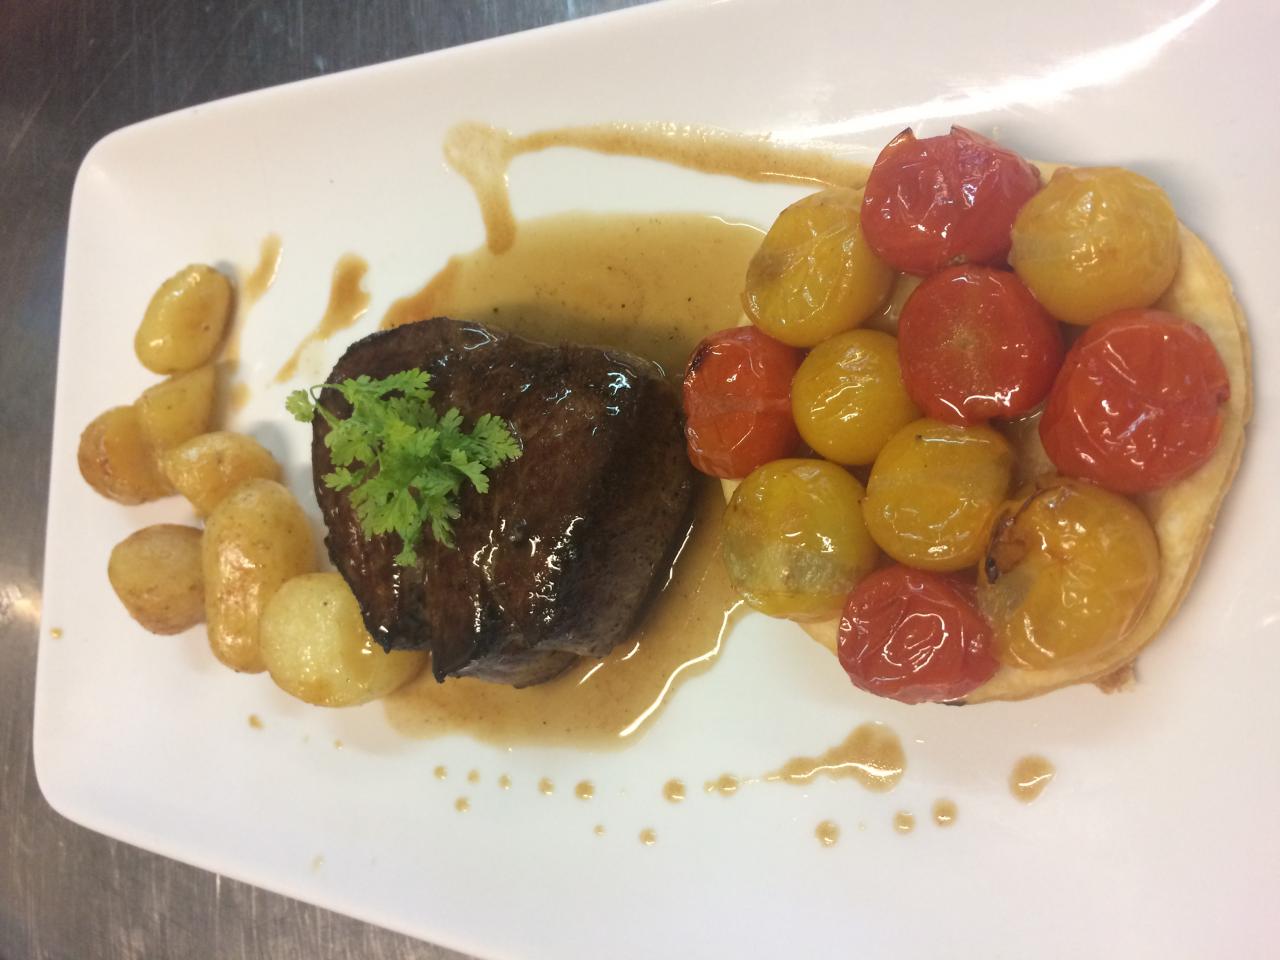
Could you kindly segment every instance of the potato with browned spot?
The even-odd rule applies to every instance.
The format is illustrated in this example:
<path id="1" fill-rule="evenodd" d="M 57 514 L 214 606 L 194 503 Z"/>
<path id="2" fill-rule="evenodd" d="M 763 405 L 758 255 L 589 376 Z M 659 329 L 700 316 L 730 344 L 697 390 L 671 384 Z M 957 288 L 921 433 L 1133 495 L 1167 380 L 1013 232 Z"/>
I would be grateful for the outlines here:
<path id="1" fill-rule="evenodd" d="M 192 370 L 210 361 L 225 333 L 230 319 L 232 303 L 232 289 L 228 279 L 212 267 L 202 264 L 191 264 L 166 279 L 151 298 L 135 336 L 135 353 L 144 367 L 157 373 L 168 374 Z"/>
<path id="2" fill-rule="evenodd" d="M 247 480 L 256 479 L 279 480 L 282 474 L 280 466 L 271 453 L 254 439 L 246 435 L 227 431 L 216 431 L 192 438 L 167 453 L 162 460 L 162 468 L 168 480 L 178 492 L 189 500 L 199 516 L 208 516 L 225 497 Z"/>
<path id="3" fill-rule="evenodd" d="M 108 564 L 108 579 L 130 616 L 150 632 L 165 635 L 179 633 L 203 621 L 205 613 L 201 552 L 201 531 L 197 528 L 171 524 L 157 524 L 140 529 L 116 545 L 111 552 Z"/>
<path id="4" fill-rule="evenodd" d="M 176 374 L 144 390 L 135 403 L 143 430 L 153 448 L 160 453 L 210 430 L 213 421 L 216 385 L 214 366 L 210 364 L 185 373 Z"/>
<path id="5" fill-rule="evenodd" d="M 132 406 L 121 406 L 107 410 L 92 421 L 81 434 L 77 454 L 79 469 L 86 482 L 101 495 L 125 504 L 136 504 L 161 498 L 172 493 L 173 488 L 158 467 L 155 452 L 148 440 L 137 410 Z"/>
<path id="6" fill-rule="evenodd" d="M 209 641 L 215 656 L 226 665 L 241 672 L 259 672 L 266 668 L 260 650 L 260 617 L 265 605 L 285 581 L 314 569 L 315 547 L 306 516 L 292 493 L 273 480 L 254 479 L 244 482 L 218 505 L 207 521 L 202 543 L 202 566 L 204 574 Z"/>
<path id="7" fill-rule="evenodd" d="M 334 707 L 353 706 L 383 697 L 418 675 L 427 663 L 426 651 L 383 651 L 366 630 L 358 602 L 341 574 L 330 572 L 301 575 L 286 582 L 268 602 L 262 614 L 260 636 L 262 656 L 274 682 L 289 694 L 311 704 Z"/>

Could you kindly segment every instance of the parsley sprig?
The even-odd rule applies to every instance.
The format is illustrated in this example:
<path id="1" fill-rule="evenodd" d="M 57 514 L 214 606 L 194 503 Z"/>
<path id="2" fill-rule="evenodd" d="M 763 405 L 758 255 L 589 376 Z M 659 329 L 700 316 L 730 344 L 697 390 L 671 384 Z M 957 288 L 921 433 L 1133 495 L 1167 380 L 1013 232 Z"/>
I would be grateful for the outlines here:
<path id="1" fill-rule="evenodd" d="M 318 411 L 331 428 L 325 437 L 335 469 L 322 478 L 328 488 L 347 492 L 366 538 L 392 532 L 399 535 L 403 547 L 395 559 L 397 565 L 412 566 L 417 560 L 416 545 L 428 525 L 435 540 L 451 548 L 454 544 L 452 522 L 459 518 L 458 498 L 467 481 L 481 494 L 489 489 L 488 471 L 521 455 L 521 447 L 503 419 L 488 414 L 480 416 L 468 432 L 456 407 L 439 416 L 431 403 L 430 374 L 416 368 L 375 380 L 365 375 L 336 384 L 322 384 L 290 393 L 285 406 L 296 419 L 310 423 Z M 336 390 L 351 404 L 351 415 L 340 419 L 317 401 L 322 390 Z"/>

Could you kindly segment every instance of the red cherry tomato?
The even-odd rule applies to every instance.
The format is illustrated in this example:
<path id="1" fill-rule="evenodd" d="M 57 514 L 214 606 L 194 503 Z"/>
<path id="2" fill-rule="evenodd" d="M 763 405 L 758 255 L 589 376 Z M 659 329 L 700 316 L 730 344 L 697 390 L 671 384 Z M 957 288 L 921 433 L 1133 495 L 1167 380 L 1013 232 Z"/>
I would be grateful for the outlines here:
<path id="1" fill-rule="evenodd" d="M 958 699 L 985 683 L 995 673 L 998 663 L 992 652 L 991 629 L 974 604 L 972 586 L 957 577 L 896 565 L 879 570 L 862 580 L 849 595 L 839 629 L 838 658 L 855 686 L 872 693 L 910 704 Z"/>
<path id="2" fill-rule="evenodd" d="M 1021 207 L 1040 188 L 1040 172 L 1021 156 L 965 128 L 953 126 L 947 135 L 917 140 L 910 128 L 897 136 L 882 150 L 869 175 L 862 208 L 862 228 L 869 245 L 885 261 L 899 271 L 923 275 L 960 262 L 991 264 L 1003 262 L 1010 251 L 1012 222 Z"/>
<path id="3" fill-rule="evenodd" d="M 1172 314 L 1152 309 L 1122 310 L 1089 327 L 1069 351 L 1051 391 L 1038 431 L 1049 458 L 1063 474 L 1087 479 L 1120 493 L 1142 493 L 1164 487 L 1188 475 L 1208 460 L 1220 439 L 1223 406 L 1231 394 L 1227 372 L 1208 335 L 1199 327 Z"/>
<path id="4" fill-rule="evenodd" d="M 684 376 L 683 391 L 688 455 L 696 470 L 720 478 L 742 478 L 766 462 L 791 456 L 801 444 L 792 415 L 790 397 L 791 382 L 802 358 L 802 352 L 772 339 L 753 326 L 730 328 L 706 337 L 693 352 Z"/>
<path id="5" fill-rule="evenodd" d="M 1011 418 L 1029 413 L 1044 399 L 1062 362 L 1064 349 L 1060 328 L 1017 277 L 1010 272 L 975 266 L 956 266 L 927 277 L 911 295 L 900 314 L 899 352 L 904 384 L 911 397 L 927 416 L 957 425 L 981 422 L 993 417 Z"/>

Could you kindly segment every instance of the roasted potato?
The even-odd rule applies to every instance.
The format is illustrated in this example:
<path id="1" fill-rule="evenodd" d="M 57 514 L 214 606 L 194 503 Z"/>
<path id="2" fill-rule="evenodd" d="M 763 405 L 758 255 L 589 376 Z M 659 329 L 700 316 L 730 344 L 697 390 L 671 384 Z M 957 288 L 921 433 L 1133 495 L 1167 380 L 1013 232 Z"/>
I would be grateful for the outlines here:
<path id="1" fill-rule="evenodd" d="M 207 517 L 225 497 L 246 480 L 255 479 L 280 480 L 281 467 L 271 454 L 250 436 L 226 431 L 217 431 L 195 437 L 167 452 L 162 459 L 162 468 L 166 477 L 176 490 L 190 501 L 198 515 Z"/>
<path id="2" fill-rule="evenodd" d="M 108 580 L 130 615 L 149 632 L 168 635 L 181 632 L 203 621 L 205 613 L 201 552 L 202 533 L 198 528 L 169 524 L 158 524 L 138 530 L 113 548 L 108 563 Z"/>
<path id="3" fill-rule="evenodd" d="M 366 630 L 357 600 L 340 573 L 310 573 L 290 579 L 270 598 L 262 614 L 260 635 L 261 653 L 273 681 L 289 694 L 311 704 L 334 707 L 359 705 L 387 695 L 417 675 L 424 667 L 427 657 L 426 651 L 383 651 Z"/>
<path id="4" fill-rule="evenodd" d="M 235 671 L 259 672 L 265 669 L 259 642 L 260 617 L 265 604 L 286 580 L 314 569 L 315 549 L 307 518 L 291 493 L 278 483 L 264 478 L 245 481 L 220 503 L 208 518 L 201 545 L 209 642 L 216 657 Z"/>
<path id="5" fill-rule="evenodd" d="M 122 406 L 107 410 L 92 421 L 81 434 L 77 457 L 81 474 L 90 486 L 104 496 L 125 504 L 136 504 L 160 498 L 173 492 L 173 488 L 159 469 L 154 451 L 147 439 L 139 414 L 134 406 Z"/>
<path id="6" fill-rule="evenodd" d="M 209 364 L 188 372 L 177 374 L 145 390 L 135 403 L 144 433 L 154 450 L 160 453 L 210 430 L 214 415 L 214 404 L 216 387 L 214 366 Z"/>
<path id="7" fill-rule="evenodd" d="M 209 362 L 225 332 L 230 318 L 232 302 L 232 289 L 228 279 L 209 265 L 193 264 L 182 269 L 165 281 L 151 298 L 135 337 L 135 352 L 142 365 L 155 373 L 168 374 L 189 371 Z"/>

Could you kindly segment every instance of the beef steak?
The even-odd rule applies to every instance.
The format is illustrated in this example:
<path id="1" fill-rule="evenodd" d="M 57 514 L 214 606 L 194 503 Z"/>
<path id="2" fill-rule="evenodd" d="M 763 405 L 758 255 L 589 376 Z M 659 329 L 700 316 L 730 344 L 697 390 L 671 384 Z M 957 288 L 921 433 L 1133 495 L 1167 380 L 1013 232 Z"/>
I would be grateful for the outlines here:
<path id="1" fill-rule="evenodd" d="M 550 680 L 580 657 L 601 657 L 624 639 L 658 587 L 688 527 L 695 479 L 685 453 L 678 393 L 655 364 L 624 352 L 572 345 L 547 346 L 473 323 L 436 318 L 376 333 L 353 344 L 334 367 L 329 383 L 366 374 L 377 379 L 415 366 L 431 374 L 437 411 L 457 407 L 469 424 L 485 412 L 506 418 L 523 447 L 522 457 L 492 470 L 490 490 L 482 496 L 467 486 L 454 527 L 457 548 L 445 548 L 425 533 L 415 568 L 394 565 L 400 539 L 393 533 L 366 539 L 345 493 L 330 490 L 321 480 L 333 467 L 324 439 L 329 429 L 323 418 L 314 418 L 312 455 L 315 490 L 328 530 L 326 544 L 332 561 L 356 593 L 370 633 L 387 649 L 430 649 L 435 677 L 466 676 L 523 686 Z M 325 391 L 320 401 L 339 418 L 350 411 L 336 391 Z"/>

